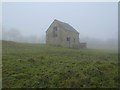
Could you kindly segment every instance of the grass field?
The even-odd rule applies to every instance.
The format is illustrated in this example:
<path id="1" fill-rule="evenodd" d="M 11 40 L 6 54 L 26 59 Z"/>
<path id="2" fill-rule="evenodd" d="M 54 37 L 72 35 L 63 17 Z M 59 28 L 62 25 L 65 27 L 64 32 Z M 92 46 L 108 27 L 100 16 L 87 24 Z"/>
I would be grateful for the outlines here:
<path id="1" fill-rule="evenodd" d="M 116 52 L 110 52 L 88 49 L 72 49 L 57 47 L 50 46 L 42 44 L 23 44 L 11 42 L 3 41 L 2 62 L 3 66 L 2 71 L 2 78 L 3 88 L 28 88 L 26 87 L 41 88 L 47 87 L 52 88 L 52 87 L 79 88 L 83 88 L 81 87 L 88 88 L 92 88 L 96 87 L 103 88 L 117 87 L 118 85 L 118 56 Z"/>

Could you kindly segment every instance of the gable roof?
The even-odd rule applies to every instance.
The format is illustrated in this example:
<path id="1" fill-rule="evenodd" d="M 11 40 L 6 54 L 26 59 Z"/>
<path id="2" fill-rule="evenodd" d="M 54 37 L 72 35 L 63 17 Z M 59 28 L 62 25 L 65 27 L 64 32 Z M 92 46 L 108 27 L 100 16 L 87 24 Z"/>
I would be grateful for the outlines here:
<path id="1" fill-rule="evenodd" d="M 60 21 L 55 19 L 54 21 L 55 21 L 59 24 L 64 28 L 67 30 L 74 32 L 80 33 L 72 27 L 72 26 L 67 23 L 63 22 Z"/>

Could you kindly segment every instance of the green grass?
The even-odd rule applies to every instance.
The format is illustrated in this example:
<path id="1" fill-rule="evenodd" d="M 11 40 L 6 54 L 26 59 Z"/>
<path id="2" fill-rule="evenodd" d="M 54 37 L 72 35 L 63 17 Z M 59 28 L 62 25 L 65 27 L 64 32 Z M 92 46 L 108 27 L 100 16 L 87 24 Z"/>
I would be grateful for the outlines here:
<path id="1" fill-rule="evenodd" d="M 114 87 L 112 88 L 118 87 L 118 62 L 118 57 L 117 53 L 113 52 L 108 52 L 96 50 L 88 49 L 73 49 L 57 47 L 50 46 L 42 44 L 23 44 L 11 42 L 7 42 L 5 41 L 4 40 L 2 50 L 3 48 L 2 57 L 2 62 L 3 66 L 2 70 L 3 88 L 28 88 L 26 87 L 41 88 L 47 87 L 51 88 L 54 87 L 58 87 L 75 88 L 73 87 L 80 88 L 92 88 L 96 87 L 103 88 L 107 88 Z"/>

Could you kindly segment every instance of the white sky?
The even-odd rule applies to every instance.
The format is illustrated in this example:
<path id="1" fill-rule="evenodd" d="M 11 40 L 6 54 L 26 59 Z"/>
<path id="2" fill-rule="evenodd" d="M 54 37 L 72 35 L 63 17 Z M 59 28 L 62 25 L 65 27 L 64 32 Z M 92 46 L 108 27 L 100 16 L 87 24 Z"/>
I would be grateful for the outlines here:
<path id="1" fill-rule="evenodd" d="M 33 34 L 39 36 L 45 35 L 45 32 L 54 19 L 57 19 L 64 22 L 68 23 L 75 28 L 79 32 L 81 36 L 97 38 L 102 39 L 117 38 L 118 34 L 118 3 L 116 2 L 73 2 L 69 3 L 65 2 L 61 3 L 53 2 L 48 2 L 44 3 L 40 2 L 3 2 L 2 5 L 2 21 L 3 27 L 7 28 L 8 29 L 15 28 L 19 30 L 25 35 L 31 35 Z M 6 0 L 8 1 L 10 0 Z M 112 0 L 108 0 L 110 1 Z"/>

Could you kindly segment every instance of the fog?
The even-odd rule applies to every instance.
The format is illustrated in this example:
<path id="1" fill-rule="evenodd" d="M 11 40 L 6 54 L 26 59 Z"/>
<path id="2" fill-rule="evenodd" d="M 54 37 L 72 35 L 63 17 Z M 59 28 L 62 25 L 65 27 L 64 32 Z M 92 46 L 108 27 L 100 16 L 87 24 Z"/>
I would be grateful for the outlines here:
<path id="1" fill-rule="evenodd" d="M 6 30 L 4 27 L 3 29 L 2 36 L 3 34 L 2 38 L 3 40 L 12 41 L 26 43 L 45 43 L 45 36 L 39 36 L 39 37 L 35 35 L 30 35 L 26 36 L 21 33 L 20 30 L 14 29 Z"/>
<path id="2" fill-rule="evenodd" d="M 55 19 L 68 23 L 76 29 L 80 34 L 80 42 L 86 42 L 88 47 L 91 48 L 117 48 L 118 46 L 118 4 L 114 2 L 106 2 L 100 3 L 100 2 L 72 3 L 37 3 L 24 2 L 20 3 L 20 2 L 13 3 L 7 2 L 9 3 L 3 3 L 2 10 L 3 20 L 2 25 L 3 23 L 2 33 L 3 37 L 2 38 L 3 40 L 7 40 L 20 42 L 33 43 L 45 43 L 45 32 L 50 25 L 54 20 Z"/>
<path id="3" fill-rule="evenodd" d="M 33 35 L 25 36 L 19 31 L 21 30 L 13 29 L 8 30 L 4 29 L 2 33 L 3 35 L 3 39 L 2 37 L 3 40 L 12 41 L 24 43 L 40 43 L 45 44 L 46 40 L 45 35 L 41 36 L 37 37 L 39 36 Z M 116 38 L 106 39 L 108 40 L 103 40 L 95 38 L 81 37 L 80 38 L 80 42 L 86 42 L 87 43 L 87 47 L 89 48 L 98 49 L 116 49 L 117 51 L 118 47 L 118 40 Z"/>

